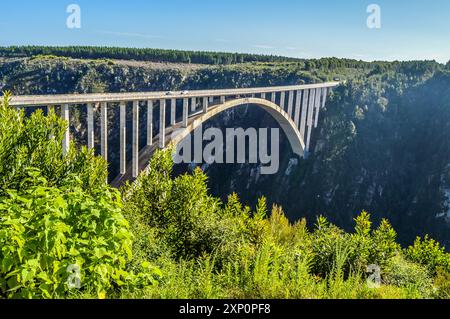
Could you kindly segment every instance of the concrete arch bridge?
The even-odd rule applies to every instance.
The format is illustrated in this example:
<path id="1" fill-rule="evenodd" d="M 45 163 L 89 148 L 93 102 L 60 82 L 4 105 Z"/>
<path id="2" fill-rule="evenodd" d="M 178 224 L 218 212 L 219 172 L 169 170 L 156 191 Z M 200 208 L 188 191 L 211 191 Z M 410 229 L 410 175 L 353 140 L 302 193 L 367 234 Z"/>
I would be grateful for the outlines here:
<path id="1" fill-rule="evenodd" d="M 317 127 L 320 111 L 324 106 L 329 92 L 341 83 L 337 82 L 327 82 L 325 83 L 277 87 L 207 90 L 175 92 L 152 92 L 52 95 L 30 96 L 13 96 L 10 103 L 14 107 L 44 107 L 49 108 L 60 107 L 62 119 L 70 121 L 71 108 L 86 107 L 87 135 L 86 145 L 90 148 L 95 148 L 94 125 L 100 125 L 100 154 L 108 161 L 108 110 L 115 107 L 119 108 L 120 141 L 119 146 L 120 175 L 112 184 L 117 185 L 126 180 L 134 180 L 145 167 L 156 149 L 179 143 L 204 122 L 225 111 L 241 105 L 250 104 L 264 109 L 278 122 L 288 138 L 294 153 L 302 157 L 309 150 L 313 128 Z M 126 110 L 132 106 L 132 154 L 130 159 L 127 158 L 127 127 Z M 140 115 L 146 111 L 146 145 L 139 145 L 140 135 Z M 154 136 L 155 119 L 153 115 L 155 107 L 159 109 L 159 133 Z M 72 134 L 68 128 L 63 143 L 63 150 L 67 152 Z M 175 130 L 180 133 L 176 135 L 172 134 Z"/>

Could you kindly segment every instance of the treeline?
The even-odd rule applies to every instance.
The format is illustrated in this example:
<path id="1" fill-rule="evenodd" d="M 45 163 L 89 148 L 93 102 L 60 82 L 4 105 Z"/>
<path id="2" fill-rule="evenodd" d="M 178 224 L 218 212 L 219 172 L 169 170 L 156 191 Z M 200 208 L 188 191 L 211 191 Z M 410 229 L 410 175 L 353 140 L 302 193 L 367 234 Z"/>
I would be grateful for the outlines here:
<path id="1" fill-rule="evenodd" d="M 299 64 L 300 68 L 308 71 L 320 69 L 321 70 L 333 70 L 345 68 L 369 70 L 374 70 L 375 73 L 383 73 L 390 70 L 405 73 L 423 73 L 427 71 L 433 72 L 444 67 L 443 65 L 433 61 L 423 61 L 389 62 L 383 61 L 369 62 L 358 60 L 332 57 L 316 59 L 307 59 L 268 55 L 251 54 L 218 52 L 173 50 L 146 48 L 94 47 L 96 46 L 11 46 L 7 47 L 0 47 L 0 56 L 9 57 L 56 56 L 83 59 L 116 59 L 159 62 L 184 63 L 215 65 L 225 65 L 255 62 L 274 63 L 293 62 Z M 450 61 L 447 67 L 450 68 Z"/>
<path id="2" fill-rule="evenodd" d="M 250 62 L 283 62 L 302 61 L 299 59 L 279 56 L 250 54 L 197 51 L 189 51 L 143 48 L 100 47 L 86 46 L 66 46 L 62 47 L 52 46 L 12 46 L 8 47 L 0 47 L 0 55 L 10 57 L 26 57 L 38 55 L 51 55 L 74 58 L 85 59 L 119 59 L 145 61 L 160 62 L 206 64 L 218 65 L 221 64 L 230 64 Z"/>

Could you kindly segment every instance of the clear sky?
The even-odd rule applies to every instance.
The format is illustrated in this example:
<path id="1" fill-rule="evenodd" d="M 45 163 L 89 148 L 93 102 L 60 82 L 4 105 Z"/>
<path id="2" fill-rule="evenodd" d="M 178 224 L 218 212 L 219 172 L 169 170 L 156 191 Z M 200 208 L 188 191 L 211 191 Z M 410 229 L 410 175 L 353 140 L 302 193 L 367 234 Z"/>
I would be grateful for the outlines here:
<path id="1" fill-rule="evenodd" d="M 314 58 L 334 56 L 370 60 L 394 60 L 433 59 L 443 62 L 450 60 L 450 0 L 234 0 L 38 0 L 1 0 L 0 45 L 85 45 L 141 47 L 276 54 L 297 57 Z M 73 3 L 81 6 L 81 29 L 67 29 L 66 20 L 69 15 L 66 11 L 68 5 Z M 367 27 L 367 6 L 373 3 L 381 7 L 381 29 L 371 29 Z"/>

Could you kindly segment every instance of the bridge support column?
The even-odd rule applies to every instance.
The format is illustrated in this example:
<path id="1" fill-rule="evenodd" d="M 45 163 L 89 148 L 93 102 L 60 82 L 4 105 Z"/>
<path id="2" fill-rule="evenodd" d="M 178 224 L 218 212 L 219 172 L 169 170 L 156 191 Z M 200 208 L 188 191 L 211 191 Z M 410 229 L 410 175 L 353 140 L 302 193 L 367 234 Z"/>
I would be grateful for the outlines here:
<path id="1" fill-rule="evenodd" d="M 195 112 L 196 110 L 196 99 L 194 96 L 191 100 L 191 112 Z"/>
<path id="2" fill-rule="evenodd" d="M 293 116 L 293 103 L 294 93 L 293 91 L 289 91 L 288 104 L 288 114 L 291 119 Z"/>
<path id="3" fill-rule="evenodd" d="M 327 88 L 322 88 L 321 93 L 321 100 L 319 105 L 319 102 L 317 103 L 318 105 L 316 112 L 315 123 L 314 127 L 317 128 L 318 124 L 319 117 L 320 111 L 320 110 L 325 107 L 326 100 L 327 96 Z"/>
<path id="4" fill-rule="evenodd" d="M 203 99 L 203 113 L 205 113 L 206 114 L 208 110 L 208 99 L 209 98 L 205 97 Z"/>
<path id="5" fill-rule="evenodd" d="M 296 99 L 294 115 L 294 121 L 296 125 L 297 129 L 299 126 L 300 119 L 301 101 L 301 91 L 299 90 L 297 90 L 296 95 Z"/>
<path id="6" fill-rule="evenodd" d="M 314 109 L 315 105 L 316 89 L 311 89 L 309 94 L 310 94 L 308 106 L 307 125 L 307 136 L 305 146 L 305 151 L 309 153 L 310 148 L 311 136 L 313 124 L 313 117 Z"/>
<path id="7" fill-rule="evenodd" d="M 108 137 L 107 139 L 108 128 L 107 107 L 107 103 L 101 103 L 101 114 L 100 118 L 101 130 L 101 155 L 107 162 L 108 158 Z"/>
<path id="8" fill-rule="evenodd" d="M 69 110 L 69 106 L 68 104 L 64 104 L 62 107 L 61 111 L 61 115 L 64 121 L 65 120 L 68 124 L 68 126 L 64 134 L 63 143 L 63 155 L 66 155 L 69 149 L 70 143 L 70 129 L 69 131 L 70 125 Z"/>
<path id="9" fill-rule="evenodd" d="M 132 176 L 133 178 L 137 178 L 139 173 L 139 101 L 135 101 L 133 102 L 132 123 L 132 129 L 133 133 L 132 140 Z"/>
<path id="10" fill-rule="evenodd" d="M 322 89 L 316 89 L 315 101 L 314 114 L 314 121 L 313 119 L 314 125 L 313 123 L 314 128 L 317 128 L 318 124 L 319 115 L 321 106 L 321 103 Z"/>
<path id="11" fill-rule="evenodd" d="M 153 145 L 153 111 L 154 109 L 153 100 L 148 100 L 147 105 L 147 146 L 149 146 Z"/>
<path id="12" fill-rule="evenodd" d="M 261 99 L 266 99 L 266 93 L 261 93 Z"/>
<path id="13" fill-rule="evenodd" d="M 272 92 L 271 95 L 271 102 L 275 104 L 276 102 L 276 92 Z"/>
<path id="14" fill-rule="evenodd" d="M 126 173 L 126 103 L 124 102 L 120 102 L 120 155 L 120 174 L 123 175 Z"/>
<path id="15" fill-rule="evenodd" d="M 304 140 L 305 140 L 306 134 L 306 122 L 308 105 L 309 95 L 309 90 L 303 90 L 302 109 L 301 113 L 300 126 L 300 133 L 303 139 Z"/>
<path id="16" fill-rule="evenodd" d="M 210 104 L 214 103 L 214 97 L 212 96 L 210 97 L 209 98 L 209 103 L 212 103 Z"/>
<path id="17" fill-rule="evenodd" d="M 187 128 L 188 124 L 188 113 L 189 101 L 186 97 L 184 100 L 183 98 L 183 107 L 182 120 L 182 124 L 183 128 Z"/>
<path id="18" fill-rule="evenodd" d="M 321 107 L 324 108 L 327 100 L 328 92 L 328 88 L 323 88 L 322 93 L 323 94 L 322 103 Z"/>
<path id="19" fill-rule="evenodd" d="M 282 110 L 285 110 L 285 92 L 281 92 L 280 102 L 280 106 Z"/>
<path id="20" fill-rule="evenodd" d="M 94 147 L 94 123 L 93 108 L 93 104 L 87 104 L 87 136 L 88 142 L 87 140 L 88 149 L 93 149 Z"/>
<path id="21" fill-rule="evenodd" d="M 165 118 L 166 104 L 166 100 L 162 99 L 161 101 L 160 99 L 160 126 L 159 141 L 159 145 L 160 149 L 164 149 L 165 147 L 165 125 L 166 127 Z"/>
<path id="22" fill-rule="evenodd" d="M 225 96 L 221 96 L 220 99 L 220 103 L 223 104 L 226 102 L 226 97 Z"/>
<path id="23" fill-rule="evenodd" d="M 172 99 L 171 102 L 171 115 L 170 122 L 171 126 L 174 126 L 176 123 L 176 99 Z"/>

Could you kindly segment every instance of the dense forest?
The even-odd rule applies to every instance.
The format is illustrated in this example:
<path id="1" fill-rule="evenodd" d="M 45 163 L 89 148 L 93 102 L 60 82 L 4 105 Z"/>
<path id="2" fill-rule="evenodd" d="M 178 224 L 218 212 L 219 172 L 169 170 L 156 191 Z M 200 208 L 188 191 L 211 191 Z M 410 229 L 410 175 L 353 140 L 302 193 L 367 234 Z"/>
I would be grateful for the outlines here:
<path id="1" fill-rule="evenodd" d="M 17 57 L 41 55 L 51 55 L 82 59 L 119 59 L 145 61 L 183 63 L 206 64 L 229 64 L 249 62 L 280 62 L 295 61 L 299 59 L 278 56 L 249 54 L 216 52 L 188 51 L 153 49 L 123 48 L 77 46 L 73 47 L 55 47 L 33 46 L 13 46 L 9 47 L 0 47 L 0 56 Z"/>
<path id="2" fill-rule="evenodd" d="M 340 79 L 348 81 L 333 92 L 322 115 L 313 143 L 313 151 L 307 159 L 295 158 L 285 138 L 281 144 L 282 160 L 280 172 L 272 176 L 260 176 L 258 165 L 201 165 L 202 170 L 172 165 L 169 151 L 159 153 L 152 159 L 150 172 L 140 177 L 138 186 L 126 186 L 118 191 L 103 184 L 105 177 L 116 175 L 118 128 L 110 121 L 110 167 L 86 150 L 74 144 L 69 155 L 63 158 L 60 143 L 66 123 L 53 114 L 48 117 L 39 112 L 29 116 L 8 107 L 8 95 L 2 103 L 0 117 L 0 247 L 0 297 L 50 297 L 239 298 L 450 298 L 450 256 L 444 249 L 450 245 L 450 88 L 450 63 L 445 66 L 434 61 L 388 62 L 368 62 L 335 59 L 301 60 L 267 60 L 265 56 L 229 61 L 219 54 L 204 58 L 187 51 L 188 61 L 165 52 L 153 59 L 151 51 L 121 56 L 118 48 L 58 48 L 26 47 L 21 48 L 3 48 L 0 54 L 0 91 L 10 90 L 15 94 L 43 94 L 224 88 L 298 84 Z M 276 125 L 273 119 L 262 111 L 246 105 L 215 118 L 208 124 L 220 127 L 271 127 Z M 75 141 L 85 140 L 84 113 L 79 111 L 70 124 Z M 81 289 L 69 289 L 66 268 L 73 264 L 81 266 Z M 381 287 L 372 290 L 367 284 L 367 267 L 374 264 L 381 267 Z M 117 60 L 141 60 L 138 65 Z M 145 132 L 145 111 L 141 130 Z M 173 65 L 166 62 L 189 63 Z"/>

